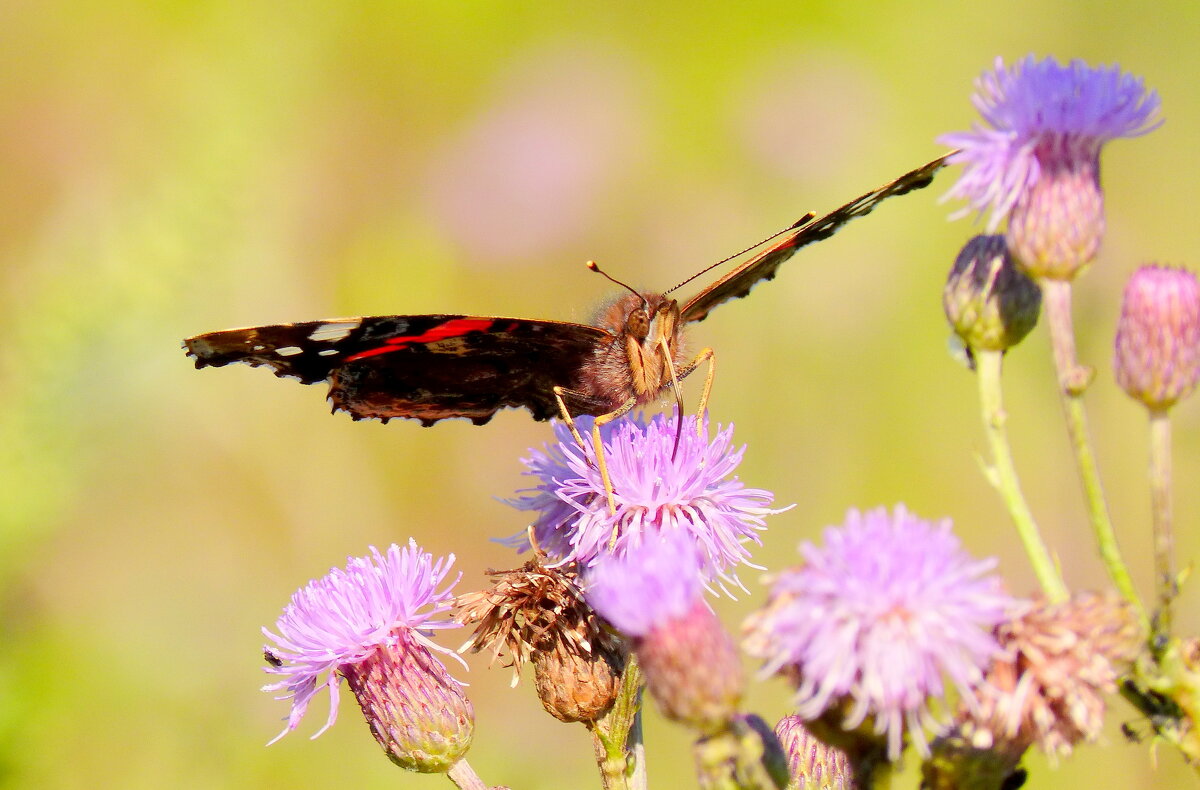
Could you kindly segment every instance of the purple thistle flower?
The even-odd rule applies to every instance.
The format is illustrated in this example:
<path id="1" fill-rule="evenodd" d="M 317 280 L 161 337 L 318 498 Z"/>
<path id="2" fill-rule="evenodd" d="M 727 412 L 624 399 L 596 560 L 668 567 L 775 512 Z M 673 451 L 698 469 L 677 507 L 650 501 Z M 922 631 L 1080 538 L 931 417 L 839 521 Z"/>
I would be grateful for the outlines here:
<path id="1" fill-rule="evenodd" d="M 429 651 L 436 651 L 459 658 L 450 649 L 439 647 L 428 638 L 434 631 L 462 625 L 443 615 L 451 608 L 451 589 L 461 574 L 440 590 L 436 589 L 448 575 L 454 558 L 434 560 L 411 540 L 405 549 L 392 544 L 384 554 L 371 546 L 371 557 L 349 558 L 345 569 L 336 568 L 295 593 L 276 623 L 276 633 L 264 627 L 263 633 L 276 644 L 267 650 L 274 659 L 264 670 L 281 678 L 263 691 L 287 691 L 280 699 L 291 699 L 292 706 L 286 727 L 271 744 L 297 727 L 313 697 L 323 689 L 329 690 L 331 709 L 326 723 L 312 738 L 318 737 L 337 720 L 340 679 L 349 678 L 364 711 L 377 706 L 378 688 L 365 689 L 374 696 L 366 700 L 355 680 L 377 674 L 382 664 L 394 673 L 376 680 L 404 685 L 413 706 L 427 702 L 425 714 L 436 726 L 439 714 L 459 721 L 470 706 L 454 681 Z M 470 742 L 469 722 L 456 722 L 448 736 L 454 740 Z M 369 719 L 378 739 L 380 728 L 389 725 Z"/>
<path id="2" fill-rule="evenodd" d="M 1130 396 L 1141 401 L 1152 409 L 1166 409 L 1193 391 L 1200 376 L 1200 284 L 1194 274 L 1184 269 L 1150 265 L 1138 268 L 1126 283 L 1116 336 L 1114 366 L 1117 382 Z"/>
<path id="3" fill-rule="evenodd" d="M 555 423 L 556 442 L 522 460 L 539 483 L 508 503 L 519 509 L 539 512 L 533 528 L 538 546 L 557 562 L 575 562 L 586 568 L 607 552 L 614 533 L 618 536 L 613 550 L 618 556 L 640 550 L 643 544 L 672 531 L 687 534 L 695 545 L 701 573 L 706 583 L 718 579 L 742 587 L 730 566 L 740 562 L 752 566 L 747 542 L 759 544 L 765 516 L 783 512 L 768 507 L 774 497 L 769 491 L 747 488 L 733 473 L 741 461 L 745 447 L 731 451 L 732 424 L 719 432 L 711 441 L 697 434 L 694 416 L 685 419 L 676 452 L 676 419 L 660 414 L 647 422 L 640 417 L 618 420 L 601 428 L 604 451 L 615 497 L 616 513 L 610 515 L 604 485 L 594 461 L 591 443 L 579 448 L 565 424 Z M 590 434 L 592 417 L 581 417 L 575 422 L 583 436 Z M 522 551 L 530 545 L 521 535 L 512 540 Z"/>
<path id="4" fill-rule="evenodd" d="M 844 526 L 825 529 L 823 549 L 807 542 L 799 548 L 806 563 L 777 575 L 767 605 L 747 621 L 746 650 L 765 661 L 764 672 L 784 671 L 798 679 L 797 714 L 809 720 L 844 701 L 851 703 L 842 725 L 853 730 L 872 714 L 876 734 L 887 733 L 889 757 L 898 757 L 906 729 L 924 754 L 929 752 L 922 728 L 936 725 L 927 701 L 943 694 L 945 674 L 964 697 L 971 697 L 971 689 L 998 648 L 990 629 L 1003 620 L 1013 601 L 1001 591 L 999 579 L 985 574 L 995 566 L 995 560 L 974 561 L 961 547 L 947 519 L 935 524 L 915 517 L 899 504 L 891 515 L 883 507 L 864 514 L 850 510 Z"/>
<path id="5" fill-rule="evenodd" d="M 990 129 L 975 123 L 971 131 L 945 134 L 937 141 L 962 150 L 949 160 L 966 164 L 963 175 L 947 195 L 965 199 L 980 212 L 992 209 L 988 231 L 996 229 L 1020 196 L 1039 180 L 1044 163 L 1037 150 L 1048 143 L 1075 149 L 1081 155 L 1096 158 L 1103 144 L 1115 138 L 1140 136 L 1156 129 L 1163 121 L 1156 117 L 1161 103 L 1155 91 L 1146 92 L 1141 79 L 1122 73 L 1116 66 L 1092 69 L 1079 59 L 1064 67 L 1048 56 L 1040 62 L 1030 55 L 1009 69 L 998 56 L 993 71 L 983 73 L 976 83 L 977 91 L 972 100 Z"/>
<path id="6" fill-rule="evenodd" d="M 991 208 L 988 230 L 993 232 L 1005 217 L 1010 218 L 1007 236 L 1009 248 L 1030 275 L 1069 280 L 1096 255 L 1104 229 L 1103 197 L 1099 184 L 1099 154 L 1104 143 L 1117 138 L 1140 136 L 1160 126 L 1158 94 L 1146 91 L 1140 79 L 1121 72 L 1116 66 L 1091 68 L 1078 59 L 1063 67 L 1050 57 L 1039 61 L 1029 56 L 1009 69 L 999 57 L 993 70 L 980 76 L 973 101 L 988 126 L 974 125 L 971 131 L 943 135 L 938 141 L 960 149 L 949 161 L 965 163 L 964 173 L 946 196 L 963 198 L 981 214 Z"/>
<path id="7" fill-rule="evenodd" d="M 623 554 L 600 555 L 585 577 L 588 586 L 584 596 L 599 615 L 633 640 L 633 647 L 646 677 L 647 687 L 666 717 L 709 733 L 725 728 L 735 713 L 745 687 L 737 647 L 703 598 L 703 584 L 696 547 L 686 535 L 676 532 L 647 540 L 639 549 Z"/>

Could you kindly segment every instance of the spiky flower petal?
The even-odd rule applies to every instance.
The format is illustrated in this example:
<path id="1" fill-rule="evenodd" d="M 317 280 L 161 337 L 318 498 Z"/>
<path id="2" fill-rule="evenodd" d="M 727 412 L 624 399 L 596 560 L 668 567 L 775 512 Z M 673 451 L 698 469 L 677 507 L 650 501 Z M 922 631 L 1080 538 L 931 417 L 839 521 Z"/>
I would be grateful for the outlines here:
<path id="1" fill-rule="evenodd" d="M 263 690 L 287 692 L 281 698 L 293 701 L 287 725 L 276 740 L 297 727 L 314 695 L 327 688 L 332 702 L 328 719 L 315 738 L 336 721 L 339 683 L 346 677 L 374 733 L 393 761 L 415 770 L 446 771 L 469 747 L 473 725 L 471 706 L 460 687 L 430 651 L 453 654 L 428 639 L 433 631 L 460 626 L 443 615 L 450 609 L 454 580 L 439 590 L 455 558 L 434 560 L 411 540 L 405 549 L 393 544 L 383 553 L 372 547 L 370 557 L 350 558 L 344 569 L 336 568 L 295 593 L 276 624 L 276 631 L 262 630 L 275 644 L 265 651 L 272 657 L 264 671 L 281 677 Z"/>
<path id="2" fill-rule="evenodd" d="M 811 720 L 830 708 L 848 706 L 841 725 L 853 730 L 873 715 L 875 732 L 887 735 L 889 757 L 898 757 L 906 730 L 925 754 L 928 750 L 922 728 L 936 724 L 927 704 L 944 693 L 944 675 L 967 696 L 998 648 L 990 629 L 1003 619 L 1012 602 L 991 572 L 995 560 L 973 561 L 950 531 L 949 519 L 934 523 L 915 517 L 900 505 L 890 515 L 883 507 L 866 513 L 850 510 L 844 526 L 826 528 L 824 548 L 807 543 L 800 548 L 806 564 L 780 573 L 773 583 L 769 603 L 747 621 L 745 647 L 753 655 L 765 660 L 764 672 L 783 672 L 797 680 L 797 714 Z"/>
<path id="3" fill-rule="evenodd" d="M 1153 409 L 1166 409 L 1193 391 L 1200 376 L 1200 284 L 1194 274 L 1184 269 L 1150 265 L 1139 268 L 1126 283 L 1115 343 L 1114 370 L 1118 384 L 1131 396 Z"/>
<path id="4" fill-rule="evenodd" d="M 711 441 L 697 433 L 694 416 L 685 418 L 681 427 L 675 419 L 659 414 L 647 422 L 640 418 L 621 419 L 602 427 L 604 452 L 614 491 L 616 512 L 611 514 L 590 441 L 580 448 L 564 424 L 555 424 L 557 442 L 523 460 L 538 484 L 510 503 L 516 508 L 538 512 L 533 530 L 539 547 L 558 562 L 575 562 L 585 569 L 607 552 L 615 533 L 614 553 L 622 555 L 638 551 L 642 545 L 672 532 L 685 533 L 698 549 L 704 579 L 741 586 L 731 568 L 740 562 L 750 565 L 748 543 L 761 543 L 758 532 L 765 529 L 765 517 L 780 512 L 769 507 L 774 495 L 764 490 L 747 488 L 734 474 L 746 448 L 731 449 L 732 425 L 719 431 Z M 592 417 L 580 417 L 576 423 L 582 435 L 590 435 Z M 516 543 L 528 547 L 524 536 L 517 536 Z"/>

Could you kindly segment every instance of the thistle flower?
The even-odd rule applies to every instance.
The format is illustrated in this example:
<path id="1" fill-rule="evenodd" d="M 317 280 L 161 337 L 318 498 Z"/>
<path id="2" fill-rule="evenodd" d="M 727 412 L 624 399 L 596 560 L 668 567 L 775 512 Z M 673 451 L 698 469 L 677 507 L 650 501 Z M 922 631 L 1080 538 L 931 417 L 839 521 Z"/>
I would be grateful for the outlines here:
<path id="1" fill-rule="evenodd" d="M 1130 667 L 1142 647 L 1143 633 L 1131 606 L 1114 595 L 1084 592 L 1061 604 L 1037 601 L 1021 615 L 996 627 L 996 637 L 1003 650 L 975 691 L 976 706 L 960 710 L 955 727 L 975 748 L 1019 754 L 1035 743 L 1052 756 L 1067 755 L 1079 741 L 1094 741 L 1101 732 L 1106 707 L 1105 695 L 1115 692 L 1117 678 Z"/>
<path id="2" fill-rule="evenodd" d="M 1114 67 L 1091 68 L 1078 59 L 1063 67 L 1050 57 L 1039 61 L 1030 56 L 1008 69 L 998 57 L 994 69 L 980 76 L 973 101 L 989 128 L 975 124 L 971 131 L 943 135 L 938 141 L 960 149 L 949 161 L 965 163 L 964 173 L 947 196 L 963 198 L 981 213 L 991 209 L 987 230 L 994 231 L 1006 216 L 1009 220 L 1007 239 L 1011 251 L 1030 276 L 1069 280 L 1096 255 L 1104 230 L 1103 197 L 1099 182 L 1099 153 L 1109 140 L 1143 135 L 1157 128 L 1160 103 L 1157 93 L 1145 91 L 1141 80 Z"/>
<path id="3" fill-rule="evenodd" d="M 528 660 L 534 665 L 536 687 L 544 708 L 562 722 L 595 721 L 611 707 L 618 694 L 626 647 L 619 637 L 604 629 L 591 607 L 585 601 L 575 572 L 566 569 L 546 567 L 537 559 L 527 562 L 522 568 L 492 574 L 492 588 L 462 595 L 457 598 L 458 620 L 465 625 L 477 624 L 473 636 L 459 649 L 478 652 L 491 647 L 494 661 L 505 648 L 514 669 L 513 686 L 518 682 L 521 665 Z"/>
<path id="4" fill-rule="evenodd" d="M 731 450 L 732 426 L 719 431 L 711 441 L 697 434 L 694 417 L 685 418 L 676 450 L 677 421 L 661 414 L 646 422 L 640 418 L 620 419 L 601 428 L 606 462 L 615 494 L 616 514 L 609 512 L 604 484 L 593 460 L 591 442 L 579 447 L 564 424 L 554 424 L 558 441 L 522 460 L 539 483 L 509 503 L 519 509 L 538 512 L 533 527 L 538 547 L 559 563 L 574 562 L 585 569 L 608 551 L 613 535 L 617 535 L 613 552 L 624 556 L 672 531 L 687 535 L 695 546 L 704 580 L 742 586 L 730 568 L 739 562 L 752 566 L 747 542 L 762 543 L 757 531 L 765 529 L 764 517 L 783 511 L 768 508 L 774 496 L 766 490 L 746 488 L 734 474 L 746 447 Z M 591 417 L 581 417 L 575 422 L 584 436 L 591 432 Z M 512 541 L 521 548 L 528 548 L 529 542 L 522 534 Z"/>
<path id="5" fill-rule="evenodd" d="M 806 728 L 804 719 L 796 715 L 787 715 L 776 724 L 774 731 L 787 755 L 790 777 L 788 790 L 852 790 L 855 785 L 849 759 L 845 752 L 818 739 Z"/>
<path id="6" fill-rule="evenodd" d="M 1037 285 L 1016 267 L 1008 253 L 1004 237 L 997 235 L 979 235 L 968 241 L 956 259 L 943 292 L 943 304 L 946 315 L 955 332 L 970 350 L 1004 351 L 1020 342 L 1036 325 L 1041 303 L 1041 292 Z"/>
<path id="7" fill-rule="evenodd" d="M 276 644 L 266 650 L 274 658 L 264 670 L 281 678 L 263 690 L 287 692 L 279 699 L 291 699 L 292 706 L 286 727 L 273 742 L 297 727 L 313 697 L 323 688 L 329 691 L 331 707 L 326 723 L 313 737 L 317 737 L 336 721 L 340 681 L 344 677 L 356 697 L 372 731 L 392 761 L 405 768 L 425 772 L 447 772 L 468 750 L 473 732 L 473 710 L 461 688 L 431 651 L 454 655 L 428 639 L 433 631 L 460 626 L 444 615 L 450 607 L 451 589 L 457 578 L 438 591 L 454 561 L 453 556 L 435 561 L 412 541 L 403 549 L 394 544 L 383 554 L 372 546 L 370 557 L 350 558 L 344 569 L 336 568 L 295 593 L 276 624 L 276 633 L 264 628 L 263 633 Z"/>
<path id="8" fill-rule="evenodd" d="M 1200 286 L 1194 274 L 1186 270 L 1150 265 L 1139 268 L 1126 283 L 1115 343 L 1114 369 L 1118 384 L 1133 398 L 1156 410 L 1166 409 L 1193 391 L 1200 376 Z"/>
<path id="9" fill-rule="evenodd" d="M 703 587 L 697 551 L 685 535 L 673 534 L 650 540 L 634 553 L 603 555 L 587 573 L 587 599 L 600 615 L 633 640 L 633 647 L 646 677 L 647 688 L 669 719 L 684 722 L 708 734 L 723 730 L 736 712 L 744 687 L 739 656 L 733 642 L 703 598 Z"/>
<path id="10" fill-rule="evenodd" d="M 995 567 L 995 560 L 973 561 L 951 533 L 949 519 L 934 523 L 917 518 L 899 504 L 890 515 L 883 507 L 866 513 L 850 510 L 844 526 L 825 529 L 823 549 L 806 542 L 800 549 L 806 563 L 777 575 L 766 606 L 747 620 L 745 647 L 750 654 L 765 660 L 764 672 L 783 672 L 797 681 L 796 713 L 808 721 L 828 711 L 845 712 L 841 724 L 846 731 L 860 727 L 869 715 L 874 718 L 874 733 L 887 736 L 888 757 L 898 757 L 906 730 L 923 753 L 929 752 L 922 727 L 937 725 L 928 702 L 944 693 L 944 675 L 967 697 L 998 648 L 990 630 L 1003 619 L 1012 601 L 1002 593 L 998 578 L 987 574 Z"/>

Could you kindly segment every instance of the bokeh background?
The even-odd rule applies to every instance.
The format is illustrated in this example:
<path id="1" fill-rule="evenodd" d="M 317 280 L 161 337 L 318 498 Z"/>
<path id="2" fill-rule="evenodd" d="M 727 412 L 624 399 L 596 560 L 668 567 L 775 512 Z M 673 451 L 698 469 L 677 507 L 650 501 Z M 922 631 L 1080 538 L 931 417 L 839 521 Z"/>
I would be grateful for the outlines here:
<path id="1" fill-rule="evenodd" d="M 470 312 L 584 321 L 613 288 L 582 268 L 589 257 L 635 285 L 662 290 L 811 210 L 824 211 L 940 153 L 933 137 L 972 123 L 971 81 L 999 55 L 1011 61 L 1030 53 L 1121 64 L 1161 92 L 1167 124 L 1147 138 L 1110 145 L 1103 162 L 1110 226 L 1104 253 L 1077 288 L 1081 357 L 1101 369 L 1087 400 L 1115 519 L 1139 585 L 1150 591 L 1144 414 L 1115 388 L 1107 366 L 1122 281 L 1139 262 L 1200 263 L 1196 218 L 1200 123 L 1200 6 L 1190 2 L 828 3 L 482 3 L 86 2 L 0 1 L 0 787 L 77 788 L 419 787 L 443 780 L 399 773 L 383 758 L 348 698 L 337 726 L 310 743 L 326 712 L 319 701 L 299 731 L 267 749 L 286 707 L 262 692 L 261 625 L 272 623 L 293 589 L 368 547 L 413 537 L 434 554 L 457 553 L 464 592 L 519 559 L 489 539 L 521 530 L 523 517 L 497 500 L 523 486 L 518 458 L 550 434 L 522 413 L 502 413 L 489 426 L 356 423 L 327 413 L 321 387 L 302 387 L 244 367 L 196 372 L 178 347 L 182 337 L 223 327 L 373 313 Z M 893 202 L 786 264 L 777 279 L 694 327 L 693 342 L 718 351 L 713 413 L 749 445 L 741 477 L 797 507 L 773 519 L 757 561 L 772 569 L 795 561 L 795 546 L 855 508 L 904 503 L 924 517 L 950 516 L 973 553 L 997 556 L 1014 592 L 1034 585 L 1007 518 L 975 463 L 983 448 L 972 377 L 948 355 L 939 291 L 957 248 L 975 228 L 937 200 L 957 174 L 949 171 L 930 189 Z M 1011 428 L 1026 490 L 1073 587 L 1104 587 L 1063 434 L 1043 327 L 1007 363 Z M 586 733 L 545 716 L 528 682 L 512 691 L 508 671 L 473 659 L 469 678 L 479 726 L 470 759 L 489 783 L 529 789 L 597 786 Z M 1086 746 L 1056 769 L 1034 756 L 1031 788 L 1195 786 L 1176 753 L 1125 743 L 1117 728 L 1132 712 L 1116 701 L 1105 746 Z M 1200 414 L 1194 401 L 1177 409 L 1176 481 L 1180 557 L 1198 554 Z M 650 712 L 646 729 L 655 786 L 692 786 L 686 735 Z M 749 706 L 772 720 L 786 710 L 786 686 L 775 679 L 758 685 Z M 746 572 L 752 595 L 717 605 L 731 629 L 762 597 L 757 571 Z M 1200 630 L 1195 584 L 1184 591 L 1180 627 Z"/>

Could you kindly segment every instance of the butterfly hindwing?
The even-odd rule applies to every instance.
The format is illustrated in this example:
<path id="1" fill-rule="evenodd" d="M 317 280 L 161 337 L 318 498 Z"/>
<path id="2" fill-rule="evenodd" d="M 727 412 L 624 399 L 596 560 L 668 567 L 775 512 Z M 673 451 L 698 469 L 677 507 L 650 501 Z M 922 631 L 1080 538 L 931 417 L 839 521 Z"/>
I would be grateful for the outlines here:
<path id="1" fill-rule="evenodd" d="M 189 354 L 195 357 L 197 367 L 221 366 L 235 362 L 271 367 L 278 376 L 294 377 L 305 383 L 329 380 L 332 404 L 358 418 L 410 417 L 428 424 L 450 417 L 465 417 L 482 424 L 502 407 L 528 408 L 538 420 L 557 414 L 554 386 L 573 386 L 576 372 L 611 337 L 599 328 L 574 323 L 523 319 L 439 314 L 338 319 L 220 331 L 197 336 L 184 341 Z"/>

